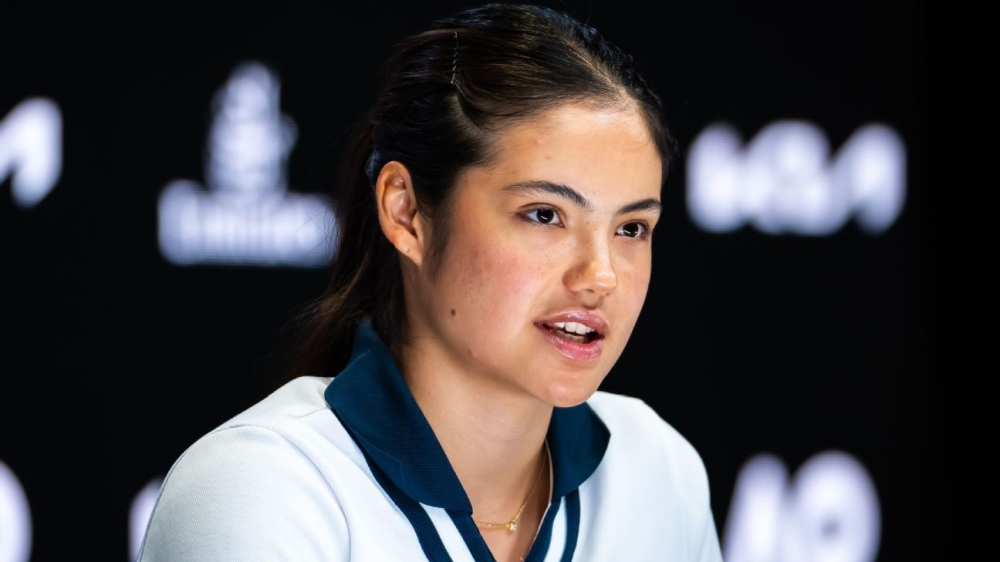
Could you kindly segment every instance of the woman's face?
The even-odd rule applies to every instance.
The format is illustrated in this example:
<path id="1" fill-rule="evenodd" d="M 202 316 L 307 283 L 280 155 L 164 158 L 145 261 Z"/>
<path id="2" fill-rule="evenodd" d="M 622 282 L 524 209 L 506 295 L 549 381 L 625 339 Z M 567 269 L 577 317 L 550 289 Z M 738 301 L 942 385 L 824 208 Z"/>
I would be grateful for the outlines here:
<path id="1" fill-rule="evenodd" d="M 618 359 L 634 327 L 647 292 L 651 267 L 651 235 L 660 213 L 661 159 L 639 114 L 634 109 L 602 110 L 574 104 L 548 111 L 540 117 L 504 131 L 499 137 L 498 156 L 490 165 L 468 169 L 457 179 L 446 243 L 434 269 L 426 260 L 409 286 L 417 293 L 409 301 L 412 333 L 421 352 L 429 352 L 438 370 L 446 368 L 493 387 L 531 396 L 554 406 L 574 406 L 590 397 Z"/>

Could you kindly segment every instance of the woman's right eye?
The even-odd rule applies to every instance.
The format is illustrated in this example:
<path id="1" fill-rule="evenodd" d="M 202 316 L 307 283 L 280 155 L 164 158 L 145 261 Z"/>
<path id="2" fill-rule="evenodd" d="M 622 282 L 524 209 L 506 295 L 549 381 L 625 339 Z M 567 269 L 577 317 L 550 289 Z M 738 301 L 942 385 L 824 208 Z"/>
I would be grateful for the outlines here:
<path id="1" fill-rule="evenodd" d="M 545 225 L 560 224 L 558 213 L 554 209 L 548 208 L 538 208 L 525 212 L 524 215 L 530 221 Z"/>

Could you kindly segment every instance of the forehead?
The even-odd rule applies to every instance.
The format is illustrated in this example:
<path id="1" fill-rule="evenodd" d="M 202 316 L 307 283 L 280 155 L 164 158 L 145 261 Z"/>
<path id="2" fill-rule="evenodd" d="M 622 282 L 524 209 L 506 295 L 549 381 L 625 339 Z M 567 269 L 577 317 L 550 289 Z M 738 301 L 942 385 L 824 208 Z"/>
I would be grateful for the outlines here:
<path id="1" fill-rule="evenodd" d="M 495 140 L 495 157 L 488 165 L 468 170 L 470 175 L 497 185 L 543 180 L 564 184 L 598 199 L 604 197 L 614 200 L 658 197 L 661 184 L 662 164 L 658 150 L 639 111 L 633 107 L 599 108 L 582 104 L 569 104 L 554 108 L 503 130 Z"/>

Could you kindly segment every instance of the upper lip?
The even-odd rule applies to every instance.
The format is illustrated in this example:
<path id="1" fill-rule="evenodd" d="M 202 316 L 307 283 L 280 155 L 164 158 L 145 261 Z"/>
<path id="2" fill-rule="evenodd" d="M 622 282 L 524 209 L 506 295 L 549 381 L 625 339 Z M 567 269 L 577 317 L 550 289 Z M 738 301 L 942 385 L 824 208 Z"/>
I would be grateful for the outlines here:
<path id="1" fill-rule="evenodd" d="M 571 310 L 565 312 L 559 313 L 539 321 L 539 324 L 550 326 L 555 323 L 560 322 L 575 322 L 586 326 L 594 330 L 598 336 L 604 336 L 608 329 L 608 325 L 601 315 L 595 313 L 581 310 Z"/>

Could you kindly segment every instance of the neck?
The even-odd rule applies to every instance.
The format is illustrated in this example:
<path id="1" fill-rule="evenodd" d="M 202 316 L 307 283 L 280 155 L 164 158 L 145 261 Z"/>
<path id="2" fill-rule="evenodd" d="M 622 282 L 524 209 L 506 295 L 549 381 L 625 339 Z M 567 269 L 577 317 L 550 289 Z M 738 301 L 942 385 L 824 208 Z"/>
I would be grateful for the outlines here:
<path id="1" fill-rule="evenodd" d="M 487 521 L 507 521 L 520 506 L 537 477 L 553 407 L 532 397 L 512 391 L 488 376 L 468 373 L 429 346 L 421 347 L 418 339 L 416 344 L 404 348 L 402 371 L 407 384 L 447 455 L 473 506 L 477 519 Z M 547 498 L 548 479 L 544 477 Z"/>

